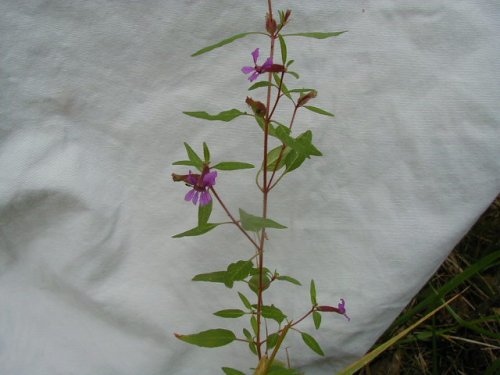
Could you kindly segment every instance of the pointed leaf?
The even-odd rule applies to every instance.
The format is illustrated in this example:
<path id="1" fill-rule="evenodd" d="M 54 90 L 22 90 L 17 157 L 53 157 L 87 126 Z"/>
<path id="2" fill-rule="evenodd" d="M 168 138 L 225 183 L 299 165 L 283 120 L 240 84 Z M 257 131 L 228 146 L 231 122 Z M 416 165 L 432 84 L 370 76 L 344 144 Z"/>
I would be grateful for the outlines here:
<path id="1" fill-rule="evenodd" d="M 181 340 L 190 344 L 195 345 L 202 347 L 218 347 L 230 344 L 232 342 L 236 339 L 236 337 L 233 332 L 225 329 L 213 329 L 189 335 L 182 335 L 176 334 L 176 337 Z"/>
<path id="2" fill-rule="evenodd" d="M 312 336 L 306 333 L 302 332 L 301 335 L 304 342 L 309 348 L 318 354 L 324 357 L 324 353 L 319 344 Z"/>
<path id="3" fill-rule="evenodd" d="M 207 165 L 210 161 L 210 152 L 208 147 L 206 143 L 204 141 L 203 143 L 204 159 L 205 163 L 207 163 Z"/>
<path id="4" fill-rule="evenodd" d="M 308 158 L 311 156 L 321 156 L 322 154 L 311 142 L 312 136 L 312 132 L 309 130 L 296 138 L 290 137 L 290 130 L 288 127 L 280 125 L 275 130 L 274 135 L 279 139 L 286 145 L 301 154 Z"/>
<path id="5" fill-rule="evenodd" d="M 222 368 L 222 369 L 225 375 L 244 375 L 246 374 L 242 372 L 233 368 L 223 367 Z"/>
<path id="6" fill-rule="evenodd" d="M 238 294 L 243 304 L 247 309 L 252 310 L 252 306 L 250 302 L 245 295 L 244 295 L 240 292 L 238 292 Z"/>
<path id="7" fill-rule="evenodd" d="M 196 167 L 198 165 L 189 160 L 183 160 L 181 161 L 177 161 L 171 164 L 173 165 L 177 165 L 192 166 Z"/>
<path id="8" fill-rule="evenodd" d="M 304 106 L 304 108 L 305 108 L 316 113 L 317 113 L 328 116 L 335 117 L 334 114 L 331 113 L 320 108 L 312 106 Z"/>
<path id="9" fill-rule="evenodd" d="M 289 282 L 293 284 L 298 285 L 300 286 L 301 284 L 298 280 L 292 277 L 284 275 L 279 275 L 276 279 L 278 280 L 285 281 Z"/>
<path id="10" fill-rule="evenodd" d="M 240 208 L 239 212 L 240 214 L 240 218 L 243 229 L 256 232 L 264 228 L 269 228 L 282 229 L 286 228 L 286 227 L 270 219 L 266 218 L 266 219 L 249 214 Z"/>
<path id="11" fill-rule="evenodd" d="M 291 93 L 303 93 L 307 92 L 316 91 L 316 90 L 308 88 L 302 88 L 300 89 L 293 89 L 288 91 Z"/>
<path id="12" fill-rule="evenodd" d="M 299 371 L 292 368 L 288 368 L 281 366 L 273 364 L 267 373 L 267 375 L 303 375 L 303 373 L 299 372 Z"/>
<path id="13" fill-rule="evenodd" d="M 208 222 L 208 221 L 212 211 L 213 203 L 212 201 L 207 204 L 203 206 L 200 205 L 198 209 L 198 227 L 202 227 L 209 223 Z"/>
<path id="14" fill-rule="evenodd" d="M 230 37 L 219 42 L 201 49 L 197 51 L 191 55 L 192 57 L 197 56 L 210 51 L 217 48 L 221 47 L 234 41 L 242 38 L 252 34 L 260 34 L 267 35 L 267 34 L 260 32 L 247 32 L 238 34 L 235 35 Z"/>
<path id="15" fill-rule="evenodd" d="M 285 161 L 286 169 L 286 173 L 288 173 L 296 169 L 302 165 L 306 158 L 303 154 L 299 154 L 295 151 L 292 150 L 287 156 L 286 160 Z"/>
<path id="16" fill-rule="evenodd" d="M 245 328 L 243 330 L 243 334 L 244 334 L 248 341 L 252 341 L 253 339 L 253 337 L 249 330 Z"/>
<path id="17" fill-rule="evenodd" d="M 246 314 L 245 312 L 239 309 L 224 309 L 226 310 L 221 310 L 214 313 L 216 316 L 224 318 L 238 318 Z"/>
<path id="18" fill-rule="evenodd" d="M 279 338 L 279 334 L 278 333 L 274 333 L 270 335 L 269 335 L 267 339 L 266 344 L 268 349 L 271 349 L 276 346 L 277 343 Z"/>
<path id="19" fill-rule="evenodd" d="M 253 164 L 240 162 L 220 162 L 212 167 L 212 168 L 220 170 L 233 170 L 246 169 L 250 169 L 255 167 Z"/>
<path id="20" fill-rule="evenodd" d="M 268 81 L 259 81 L 251 86 L 248 90 L 253 90 L 258 88 L 272 86 L 277 87 L 276 85 Z"/>
<path id="21" fill-rule="evenodd" d="M 310 292 L 311 302 L 313 306 L 315 306 L 317 305 L 316 294 L 316 289 L 314 280 L 311 280 L 310 287 Z"/>
<path id="22" fill-rule="evenodd" d="M 252 315 L 250 320 L 251 326 L 253 330 L 255 335 L 257 335 L 258 327 L 258 325 L 256 317 Z"/>
<path id="23" fill-rule="evenodd" d="M 280 33 L 278 36 L 280 44 L 281 50 L 282 62 L 284 66 L 287 60 L 287 47 L 284 39 Z"/>
<path id="24" fill-rule="evenodd" d="M 193 277 L 192 281 L 198 281 L 211 282 L 224 283 L 226 275 L 226 271 L 218 271 L 214 272 L 201 274 L 199 274 Z"/>
<path id="25" fill-rule="evenodd" d="M 196 118 L 208 120 L 213 121 L 220 121 L 229 122 L 235 118 L 247 114 L 244 112 L 242 112 L 236 109 L 226 110 L 215 115 L 211 115 L 204 111 L 188 112 L 182 112 L 185 114 Z"/>
<path id="26" fill-rule="evenodd" d="M 293 71 L 287 71 L 286 73 L 290 74 L 291 75 L 295 78 L 298 79 L 300 78 L 299 74 Z"/>
<path id="27" fill-rule="evenodd" d="M 348 31 L 342 31 L 340 32 L 309 32 L 301 33 L 285 34 L 282 36 L 300 36 L 314 38 L 319 39 L 323 39 L 340 35 Z"/>
<path id="28" fill-rule="evenodd" d="M 225 282 L 226 286 L 231 287 L 234 281 L 239 281 L 243 280 L 248 276 L 250 272 L 253 267 L 253 263 L 247 260 L 247 261 L 242 260 L 229 265 L 226 272 L 226 277 Z"/>
<path id="29" fill-rule="evenodd" d="M 313 319 L 316 330 L 320 328 L 322 318 L 320 313 L 316 311 L 314 311 L 313 314 Z"/>
<path id="30" fill-rule="evenodd" d="M 200 171 L 203 169 L 203 162 L 201 159 L 191 147 L 185 142 L 184 141 L 184 145 L 187 153 L 190 160 L 196 168 Z"/>
<path id="31" fill-rule="evenodd" d="M 176 235 L 172 236 L 172 238 L 179 238 L 187 236 L 197 236 L 202 235 L 210 231 L 219 225 L 221 225 L 217 223 L 206 223 L 206 224 L 196 227 L 184 232 L 180 233 Z"/>
<path id="32" fill-rule="evenodd" d="M 263 317 L 268 319 L 272 319 L 276 321 L 280 324 L 286 317 L 286 315 L 278 308 L 273 305 L 269 306 L 262 306 L 262 315 Z"/>

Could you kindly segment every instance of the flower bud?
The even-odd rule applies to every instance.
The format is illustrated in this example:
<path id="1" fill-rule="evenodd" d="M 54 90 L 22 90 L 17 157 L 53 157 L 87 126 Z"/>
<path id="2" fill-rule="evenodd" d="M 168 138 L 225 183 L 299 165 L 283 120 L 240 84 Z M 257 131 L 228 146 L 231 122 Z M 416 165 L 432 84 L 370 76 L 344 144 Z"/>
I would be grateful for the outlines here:
<path id="1" fill-rule="evenodd" d="M 264 117 L 266 113 L 266 107 L 262 102 L 258 101 L 254 101 L 251 97 L 247 97 L 246 100 L 246 104 L 250 106 L 255 115 L 259 116 Z"/>
<path id="2" fill-rule="evenodd" d="M 285 13 L 283 25 L 285 25 L 288 21 L 290 17 L 291 13 L 291 10 L 289 9 L 287 9 Z"/>
<path id="3" fill-rule="evenodd" d="M 304 95 L 302 95 L 299 99 L 297 103 L 297 107 L 299 107 L 303 106 L 312 99 L 316 97 L 317 95 L 317 91 L 313 90 Z"/>
<path id="4" fill-rule="evenodd" d="M 277 24 L 275 20 L 271 17 L 269 13 L 267 13 L 266 16 L 266 30 L 273 36 L 277 29 Z"/>

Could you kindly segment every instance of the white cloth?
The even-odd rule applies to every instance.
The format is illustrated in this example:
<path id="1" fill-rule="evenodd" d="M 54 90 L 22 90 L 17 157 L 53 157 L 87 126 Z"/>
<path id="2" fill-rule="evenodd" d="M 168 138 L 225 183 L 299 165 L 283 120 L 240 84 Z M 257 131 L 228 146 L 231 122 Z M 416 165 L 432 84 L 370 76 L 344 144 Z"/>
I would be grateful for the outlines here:
<path id="1" fill-rule="evenodd" d="M 235 328 L 238 322 L 210 315 L 213 311 L 241 306 L 234 289 L 189 281 L 195 274 L 223 269 L 232 261 L 249 258 L 252 250 L 241 233 L 226 225 L 204 236 L 179 239 L 170 237 L 196 225 L 196 208 L 182 199 L 188 188 L 170 181 L 170 172 L 186 173 L 188 168 L 170 166 L 173 161 L 185 159 L 184 140 L 200 152 L 203 140 L 210 145 L 213 161 L 237 160 L 259 164 L 261 130 L 247 117 L 229 123 L 207 122 L 184 116 L 181 111 L 218 112 L 232 108 L 247 110 L 244 102 L 249 84 L 239 69 L 251 63 L 250 52 L 258 46 L 264 56 L 268 48 L 264 36 L 250 36 L 194 59 L 188 56 L 195 51 L 239 32 L 263 30 L 266 1 L 146 0 L 3 0 L 0 7 L 0 373 L 6 375 L 161 375 L 219 375 L 221 365 L 246 370 L 255 364 L 244 344 L 238 343 L 218 349 L 203 349 L 177 341 L 172 333 L 190 333 L 216 327 Z M 270 216 L 290 229 L 269 231 L 267 266 L 300 279 L 305 286 L 282 285 L 271 288 L 269 295 L 293 319 L 309 307 L 309 279 L 316 279 L 319 303 L 334 305 L 344 297 L 351 322 L 338 315 L 323 315 L 323 328 L 316 333 L 310 319 L 299 327 L 317 338 L 327 355 L 322 359 L 305 347 L 296 333 L 287 344 L 293 365 L 311 375 L 328 374 L 350 363 L 365 352 L 425 282 L 500 190 L 500 7 L 496 0 L 310 1 L 275 1 L 275 7 L 294 11 L 288 32 L 350 30 L 340 37 L 321 40 L 288 37 L 288 54 L 301 78 L 288 86 L 317 88 L 319 95 L 311 104 L 335 112 L 335 119 L 301 110 L 294 126 L 297 132 L 312 128 L 315 143 L 325 156 L 306 161 L 303 167 L 286 177 L 270 197 Z M 220 172 L 216 188 L 234 213 L 239 207 L 257 215 L 261 206 L 252 171 Z M 228 220 L 215 205 L 214 220 Z M 263 91 L 249 92 L 258 100 Z"/>

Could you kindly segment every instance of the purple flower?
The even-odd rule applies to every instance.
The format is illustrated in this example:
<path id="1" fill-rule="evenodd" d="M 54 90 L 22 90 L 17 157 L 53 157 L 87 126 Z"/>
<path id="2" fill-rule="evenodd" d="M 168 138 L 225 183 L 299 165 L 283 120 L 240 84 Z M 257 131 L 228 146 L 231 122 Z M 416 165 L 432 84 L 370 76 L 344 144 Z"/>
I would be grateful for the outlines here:
<path id="1" fill-rule="evenodd" d="M 195 206 L 199 202 L 200 206 L 204 206 L 208 204 L 213 200 L 209 192 L 209 188 L 215 185 L 215 180 L 217 176 L 217 171 L 209 172 L 207 167 L 207 170 L 203 172 L 201 176 L 196 174 L 192 174 L 190 170 L 189 173 L 185 178 L 185 182 L 193 187 L 186 195 L 185 198 L 186 201 L 192 201 Z"/>
<path id="2" fill-rule="evenodd" d="M 330 306 L 317 306 L 316 309 L 317 311 L 326 312 L 335 312 L 344 316 L 349 321 L 350 321 L 350 317 L 346 314 L 345 303 L 344 299 L 340 299 L 340 303 L 336 307 Z"/>
<path id="3" fill-rule="evenodd" d="M 259 48 L 256 48 L 251 54 L 253 58 L 254 65 L 253 67 L 249 66 L 245 66 L 241 69 L 244 74 L 248 74 L 253 73 L 249 76 L 248 81 L 252 82 L 261 74 L 267 72 L 271 68 L 273 64 L 272 59 L 271 57 L 268 58 L 262 66 L 257 65 L 257 61 L 259 57 Z"/>

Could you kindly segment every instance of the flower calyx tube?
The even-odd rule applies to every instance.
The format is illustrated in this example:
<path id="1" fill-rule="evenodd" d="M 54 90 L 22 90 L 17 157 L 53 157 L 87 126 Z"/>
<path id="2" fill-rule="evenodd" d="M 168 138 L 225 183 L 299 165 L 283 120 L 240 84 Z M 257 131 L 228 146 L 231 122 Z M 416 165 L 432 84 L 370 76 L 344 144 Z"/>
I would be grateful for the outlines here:
<path id="1" fill-rule="evenodd" d="M 340 299 L 340 303 L 336 306 L 338 307 L 323 305 L 317 306 L 316 305 L 315 310 L 321 312 L 334 312 L 344 316 L 349 322 L 351 318 L 347 315 L 345 307 L 345 301 L 344 299 Z"/>

